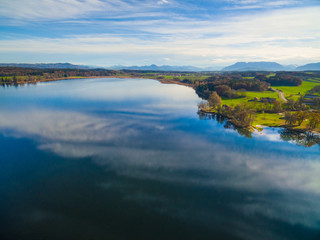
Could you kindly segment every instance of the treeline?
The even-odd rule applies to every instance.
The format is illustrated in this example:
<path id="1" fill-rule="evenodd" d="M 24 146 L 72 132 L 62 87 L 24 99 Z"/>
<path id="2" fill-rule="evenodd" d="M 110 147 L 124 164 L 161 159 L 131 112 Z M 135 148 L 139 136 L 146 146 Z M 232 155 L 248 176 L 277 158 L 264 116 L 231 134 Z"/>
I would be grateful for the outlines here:
<path id="1" fill-rule="evenodd" d="M 112 76 L 116 75 L 120 73 L 120 71 L 101 69 L 89 69 L 91 70 L 83 69 L 32 69 L 28 68 L 8 67 L 0 67 L 0 83 L 16 84 L 21 83 L 28 83 L 46 80 L 52 80 L 64 78 L 75 77 L 83 77 L 104 76 Z"/>
<path id="2" fill-rule="evenodd" d="M 247 79 L 263 81 L 268 83 L 272 86 L 299 86 L 303 83 L 303 78 L 307 78 L 311 76 L 310 74 L 298 72 L 279 72 L 275 73 L 265 72 L 241 72 L 239 73 L 224 73 L 216 74 L 206 79 L 205 81 L 210 82 L 210 81 L 229 80 L 233 80 L 240 81 L 244 79 Z M 319 73 L 312 73 L 312 77 L 318 77 Z"/>
<path id="3" fill-rule="evenodd" d="M 250 78 L 257 79 L 257 80 L 269 82 L 272 86 L 298 86 L 302 84 L 303 79 L 310 78 L 310 77 L 315 78 L 319 78 L 320 76 L 320 72 L 294 72 L 283 71 L 281 72 L 274 73 L 270 72 L 242 72 L 237 74 L 240 75 L 244 78 Z"/>
<path id="4" fill-rule="evenodd" d="M 218 92 L 219 96 L 229 98 L 234 98 L 245 97 L 244 91 L 264 91 L 268 89 L 270 85 L 266 82 L 258 80 L 252 79 L 242 79 L 237 80 L 233 79 L 218 79 L 214 80 L 214 76 L 196 84 L 196 92 L 203 98 L 207 99 L 213 91 Z"/>
<path id="5" fill-rule="evenodd" d="M 0 77 L 17 76 L 47 76 L 49 75 L 55 77 L 62 77 L 83 76 L 96 76 L 113 75 L 118 73 L 121 71 L 102 69 L 49 69 L 33 69 L 29 68 L 9 67 L 0 67 Z"/>
<path id="6" fill-rule="evenodd" d="M 278 73 L 274 76 L 271 76 L 267 77 L 267 75 L 261 74 L 255 76 L 255 80 L 256 79 L 270 83 L 271 86 L 299 86 L 301 85 L 303 81 L 301 77 L 295 76 L 291 74 L 283 73 Z"/>

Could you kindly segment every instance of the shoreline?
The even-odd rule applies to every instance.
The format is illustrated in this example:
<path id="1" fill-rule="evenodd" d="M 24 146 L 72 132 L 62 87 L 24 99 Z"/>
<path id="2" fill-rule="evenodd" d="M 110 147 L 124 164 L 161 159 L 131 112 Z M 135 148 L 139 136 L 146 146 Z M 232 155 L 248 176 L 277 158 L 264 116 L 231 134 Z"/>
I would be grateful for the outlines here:
<path id="1" fill-rule="evenodd" d="M 169 79 L 153 79 L 156 80 L 164 84 L 175 84 L 189 87 L 193 88 L 193 85 L 192 84 L 184 83 L 183 82 Z"/>
<path id="2" fill-rule="evenodd" d="M 212 111 L 208 111 L 201 109 L 199 111 L 206 114 L 210 114 L 213 115 L 218 114 L 228 119 L 229 122 L 235 126 L 241 128 L 251 131 L 254 129 L 261 131 L 265 128 L 263 127 L 276 128 L 281 128 L 297 132 L 304 133 L 308 132 L 313 134 L 320 135 L 320 131 L 312 130 L 311 130 L 307 128 L 296 128 L 281 124 L 277 126 L 271 126 L 259 124 L 253 125 L 251 125 L 247 127 L 239 126 L 231 121 L 230 122 L 230 117 L 227 116 L 220 113 L 217 113 Z"/>
<path id="3" fill-rule="evenodd" d="M 46 79 L 42 79 L 30 82 L 31 81 L 27 82 L 16 82 L 16 84 L 32 84 L 42 82 L 48 82 L 66 80 L 74 80 L 81 79 L 100 78 L 112 78 L 127 79 L 134 78 L 147 79 L 154 80 L 158 81 L 163 84 L 175 84 L 189 87 L 193 88 L 193 86 L 192 84 L 184 83 L 179 81 L 168 79 L 160 79 L 147 77 L 139 76 L 141 77 L 131 76 L 118 76 L 111 75 L 107 76 L 98 76 L 78 77 L 66 77 L 62 78 Z M 13 84 L 15 83 L 9 82 L 0 82 L 3 84 Z"/>

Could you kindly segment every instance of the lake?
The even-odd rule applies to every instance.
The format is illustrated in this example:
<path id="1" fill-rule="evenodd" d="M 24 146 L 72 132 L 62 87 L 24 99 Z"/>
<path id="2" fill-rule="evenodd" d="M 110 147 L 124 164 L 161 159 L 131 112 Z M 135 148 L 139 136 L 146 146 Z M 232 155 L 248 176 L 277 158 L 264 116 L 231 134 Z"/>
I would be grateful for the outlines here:
<path id="1" fill-rule="evenodd" d="M 162 84 L 155 80 L 137 79 L 101 79 L 66 80 L 27 86 L 0 88 L 0 238 L 4 240 L 73 239 L 271 239 L 320 239 L 320 144 L 302 144 L 275 128 L 268 128 L 261 132 L 250 134 L 238 131 L 223 123 L 197 114 L 197 105 L 201 100 L 192 89 L 184 86 Z"/>

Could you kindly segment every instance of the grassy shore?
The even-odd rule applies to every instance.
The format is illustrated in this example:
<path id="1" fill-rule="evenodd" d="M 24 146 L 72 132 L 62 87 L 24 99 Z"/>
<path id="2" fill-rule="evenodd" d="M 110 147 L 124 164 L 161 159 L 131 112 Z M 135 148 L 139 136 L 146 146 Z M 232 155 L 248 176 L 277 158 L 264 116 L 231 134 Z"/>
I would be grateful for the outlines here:
<path id="1" fill-rule="evenodd" d="M 283 114 L 260 113 L 255 116 L 255 120 L 253 121 L 252 126 L 257 129 L 263 129 L 264 126 L 271 127 L 282 127 L 298 131 L 310 131 L 310 130 L 307 126 L 307 121 L 302 122 L 300 126 L 296 124 L 297 125 L 290 126 L 286 125 L 285 121 L 283 117 Z M 318 133 L 320 133 L 320 128 L 316 128 L 312 130 L 311 131 L 311 132 Z"/>

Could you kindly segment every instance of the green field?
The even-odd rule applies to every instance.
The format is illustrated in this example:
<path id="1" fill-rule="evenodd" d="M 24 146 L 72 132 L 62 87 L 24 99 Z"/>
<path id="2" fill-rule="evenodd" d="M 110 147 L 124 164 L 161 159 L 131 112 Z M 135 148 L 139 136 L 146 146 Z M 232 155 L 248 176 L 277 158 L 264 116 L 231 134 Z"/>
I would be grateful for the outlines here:
<path id="1" fill-rule="evenodd" d="M 256 97 L 260 99 L 262 97 L 276 98 L 279 102 L 280 100 L 278 96 L 278 93 L 270 91 L 259 92 L 253 91 L 248 91 L 244 93 L 248 96 L 243 98 L 232 99 L 222 98 L 222 104 L 225 104 L 229 106 L 234 106 L 240 103 L 245 103 L 254 98 L 255 97 Z"/>
<path id="2" fill-rule="evenodd" d="M 245 98 L 230 99 L 224 98 L 223 97 L 221 102 L 223 106 L 224 104 L 225 106 L 225 104 L 229 106 L 234 106 L 241 103 L 245 103 L 249 100 L 248 99 L 244 97 Z"/>
<path id="3" fill-rule="evenodd" d="M 251 99 L 255 97 L 262 98 L 260 97 L 264 97 L 277 98 L 275 99 L 279 100 L 278 94 L 277 92 L 269 91 L 259 92 L 249 91 L 245 93 L 247 94 L 246 95 Z"/>
<path id="4" fill-rule="evenodd" d="M 312 79 L 304 80 L 301 86 L 286 86 L 272 87 L 274 88 L 283 91 L 284 94 L 286 98 L 290 98 L 297 99 L 302 96 L 306 94 L 313 88 L 318 85 L 320 85 L 320 80 L 319 78 L 316 78 Z M 300 96 L 299 94 L 300 92 Z"/>
<path id="5" fill-rule="evenodd" d="M 281 118 L 282 116 L 278 114 L 262 113 L 261 114 L 257 114 L 254 121 L 252 125 L 254 126 L 259 125 L 274 127 L 284 125 L 285 123 L 286 122 L 282 119 Z"/>
<path id="6" fill-rule="evenodd" d="M 276 73 L 272 73 L 266 76 L 268 78 L 276 75 Z"/>
<path id="7" fill-rule="evenodd" d="M 286 98 L 292 98 L 296 100 L 302 96 L 303 96 L 308 93 L 311 89 L 318 85 L 320 85 L 320 78 L 316 78 L 312 79 L 304 80 L 301 86 L 286 86 L 272 87 L 274 88 L 283 91 L 284 94 Z M 240 103 L 244 103 L 248 102 L 248 100 L 252 99 L 255 97 L 259 98 L 264 97 L 276 98 L 279 102 L 280 100 L 277 92 L 268 91 L 260 92 L 247 91 L 245 93 L 247 97 L 245 98 L 232 99 L 222 98 L 222 104 L 225 104 L 230 106 L 234 106 Z M 316 95 L 320 95 L 320 93 L 316 93 Z"/>

